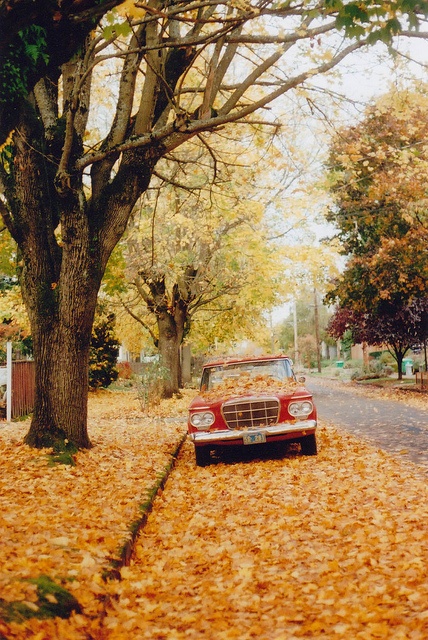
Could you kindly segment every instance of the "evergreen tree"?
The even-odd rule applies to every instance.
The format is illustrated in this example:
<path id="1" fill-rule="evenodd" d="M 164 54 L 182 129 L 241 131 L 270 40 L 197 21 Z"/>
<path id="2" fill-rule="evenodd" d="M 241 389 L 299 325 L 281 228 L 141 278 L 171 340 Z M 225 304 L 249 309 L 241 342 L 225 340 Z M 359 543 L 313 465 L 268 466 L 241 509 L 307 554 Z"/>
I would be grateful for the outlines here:
<path id="1" fill-rule="evenodd" d="M 114 328 L 115 316 L 111 314 L 106 317 L 102 317 L 98 322 L 95 322 L 92 333 L 89 362 L 89 385 L 92 390 L 101 387 L 106 388 L 118 378 L 117 359 L 120 345 L 114 333 Z"/>

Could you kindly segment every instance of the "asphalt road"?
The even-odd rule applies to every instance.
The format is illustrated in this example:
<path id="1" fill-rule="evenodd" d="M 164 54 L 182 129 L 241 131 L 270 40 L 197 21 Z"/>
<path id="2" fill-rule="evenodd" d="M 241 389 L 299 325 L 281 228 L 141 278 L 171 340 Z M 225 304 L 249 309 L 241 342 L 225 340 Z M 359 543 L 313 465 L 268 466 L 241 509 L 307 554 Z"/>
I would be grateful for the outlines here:
<path id="1" fill-rule="evenodd" d="M 345 429 L 354 435 L 368 439 L 371 443 L 388 452 L 423 466 L 428 474 L 428 400 L 426 410 L 409 407 L 401 402 L 386 399 L 366 397 L 355 393 L 352 388 L 334 381 L 319 381 L 313 378 L 307 378 L 306 387 L 314 394 L 314 398 L 320 420 L 325 420 Z"/>

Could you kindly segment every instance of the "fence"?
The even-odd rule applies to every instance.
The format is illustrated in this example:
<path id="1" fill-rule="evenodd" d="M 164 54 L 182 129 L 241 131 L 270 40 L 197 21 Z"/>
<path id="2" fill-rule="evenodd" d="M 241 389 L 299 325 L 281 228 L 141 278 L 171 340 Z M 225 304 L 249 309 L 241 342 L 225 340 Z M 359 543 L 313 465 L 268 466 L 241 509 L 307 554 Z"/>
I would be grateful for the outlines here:
<path id="1" fill-rule="evenodd" d="M 416 373 L 416 384 L 419 385 L 422 390 L 427 389 L 428 391 L 428 372 L 420 372 Z"/>
<path id="2" fill-rule="evenodd" d="M 24 416 L 32 412 L 34 405 L 34 393 L 35 389 L 34 378 L 34 361 L 12 361 L 12 391 L 11 414 L 12 419 Z"/>
<path id="3" fill-rule="evenodd" d="M 25 360 L 12 360 L 12 346 L 9 342 L 7 345 L 7 360 L 6 367 L 0 367 L 0 383 L 6 390 L 2 399 L 0 396 L 0 417 L 4 417 L 9 421 L 29 414 L 34 408 L 35 385 L 34 374 L 34 362 Z"/>

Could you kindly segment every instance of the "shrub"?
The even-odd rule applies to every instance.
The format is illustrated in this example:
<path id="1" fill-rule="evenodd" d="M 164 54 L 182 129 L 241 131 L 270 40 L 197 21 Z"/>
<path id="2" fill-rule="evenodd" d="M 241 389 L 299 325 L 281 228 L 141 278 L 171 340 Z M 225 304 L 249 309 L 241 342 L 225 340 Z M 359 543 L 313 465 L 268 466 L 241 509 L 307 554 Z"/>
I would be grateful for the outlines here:
<path id="1" fill-rule="evenodd" d="M 112 313 L 109 316 L 101 318 L 95 323 L 93 328 L 90 352 L 89 369 L 89 385 L 92 390 L 101 387 L 106 388 L 118 378 L 118 370 L 116 366 L 119 349 L 119 342 L 114 334 L 114 325 L 115 317 Z"/>
<path id="2" fill-rule="evenodd" d="M 373 380 L 380 379 L 382 376 L 378 373 L 372 372 L 374 373 L 366 373 L 359 371 L 360 372 L 355 372 L 351 375 L 351 379 L 355 381 Z"/>

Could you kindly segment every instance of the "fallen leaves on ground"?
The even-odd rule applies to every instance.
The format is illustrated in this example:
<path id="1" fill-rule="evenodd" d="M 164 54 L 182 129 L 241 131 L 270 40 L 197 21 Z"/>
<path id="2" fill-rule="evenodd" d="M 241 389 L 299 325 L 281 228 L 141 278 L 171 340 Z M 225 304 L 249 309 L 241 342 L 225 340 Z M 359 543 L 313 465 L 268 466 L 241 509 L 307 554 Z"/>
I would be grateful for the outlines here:
<path id="1" fill-rule="evenodd" d="M 220 462 L 205 468 L 195 468 L 191 443 L 185 444 L 174 473 L 139 539 L 132 565 L 122 570 L 123 581 L 111 586 L 115 596 L 107 609 L 104 638 L 119 640 L 127 634 L 134 639 L 148 639 L 293 640 L 297 638 L 325 639 L 348 638 L 366 640 L 425 640 L 428 636 L 428 584 L 426 568 L 428 561 L 428 492 L 426 479 L 418 476 L 416 467 L 407 466 L 330 425 L 323 425 L 319 434 L 320 452 L 316 458 L 291 455 L 282 459 L 262 459 L 233 463 Z"/>
<path id="2" fill-rule="evenodd" d="M 395 386 L 387 388 L 370 389 L 353 385 L 353 392 L 355 387 L 357 387 L 357 393 L 361 393 L 363 395 L 368 395 L 371 397 L 380 397 L 389 400 L 398 401 L 412 407 L 424 410 L 428 410 L 428 391 L 418 391 L 410 389 L 402 388 Z"/>
<path id="3" fill-rule="evenodd" d="M 351 386 L 353 394 L 376 398 L 381 398 L 393 401 L 398 401 L 412 407 L 424 410 L 428 410 L 428 392 L 410 388 L 400 387 L 398 382 L 394 385 L 386 387 L 366 385 L 353 382 L 345 382 L 335 379 L 316 377 L 317 384 L 329 386 L 338 386 L 343 385 L 350 389 Z"/>
<path id="4" fill-rule="evenodd" d="M 140 536 L 130 566 L 121 568 L 122 581 L 102 582 L 101 571 L 126 536 L 147 491 L 167 462 L 186 425 L 162 417 L 185 416 L 189 397 L 157 408 L 158 418 L 142 416 L 136 400 L 124 395 L 120 405 L 112 394 L 98 396 L 91 408 L 90 432 L 95 448 L 77 455 L 77 467 L 48 467 L 44 455 L 21 444 L 28 425 L 0 425 L 0 438 L 3 467 L 1 523 L 3 562 L 0 585 L 3 598 L 35 600 L 35 585 L 20 581 L 46 572 L 54 581 L 68 577 L 67 587 L 84 608 L 66 620 L 28 620 L 24 625 L 0 623 L 0 635 L 8 639 L 57 640 L 200 640 L 293 640 L 297 639 L 424 640 L 428 637 L 428 489 L 424 473 L 417 465 L 405 464 L 329 424 L 320 425 L 318 457 L 305 457 L 292 452 L 280 460 L 271 457 L 219 462 L 205 468 L 196 467 L 191 442 L 186 443 L 163 493 L 158 498 Z"/>
<path id="5" fill-rule="evenodd" d="M 0 452 L 2 467 L 0 482 L 1 507 L 0 534 L 2 550 L 2 564 L 0 576 L 0 595 L 7 602 L 24 601 L 34 607 L 37 600 L 37 586 L 27 581 L 44 574 L 66 587 L 77 599 L 89 618 L 96 618 L 101 610 L 100 600 L 106 593 L 101 574 L 119 554 L 121 546 L 131 537 L 129 526 L 141 516 L 140 505 L 146 501 L 148 492 L 171 461 L 171 456 L 187 430 L 182 420 L 193 392 L 187 392 L 181 400 L 173 399 L 161 402 L 148 416 L 142 414 L 138 399 L 133 391 L 113 393 L 105 391 L 90 394 L 88 428 L 93 448 L 76 454 L 76 466 L 60 465 L 49 466 L 46 450 L 35 450 L 22 443 L 28 428 L 29 422 L 0 423 Z M 8 637 L 32 637 L 30 629 L 42 629 L 40 638 L 80 638 L 79 632 L 66 635 L 67 623 L 58 619 L 54 621 L 31 620 L 24 623 L 29 635 L 25 635 L 22 628 L 13 624 L 6 630 L 0 625 L 0 633 Z M 57 630 L 55 625 L 60 625 L 61 633 Z"/>

